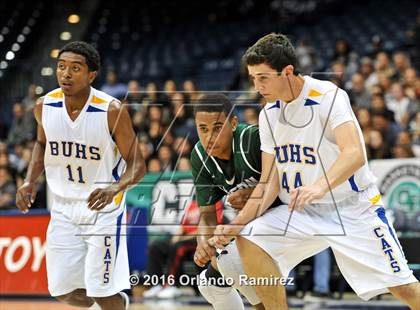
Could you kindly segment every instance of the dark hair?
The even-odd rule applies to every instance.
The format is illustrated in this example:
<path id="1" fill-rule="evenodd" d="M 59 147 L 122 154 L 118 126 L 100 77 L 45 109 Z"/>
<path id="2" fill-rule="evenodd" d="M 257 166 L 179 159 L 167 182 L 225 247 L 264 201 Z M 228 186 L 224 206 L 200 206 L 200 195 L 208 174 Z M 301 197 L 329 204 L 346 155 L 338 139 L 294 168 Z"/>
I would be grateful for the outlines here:
<path id="1" fill-rule="evenodd" d="M 86 42 L 82 41 L 75 41 L 69 43 L 62 47 L 60 51 L 59 50 L 58 59 L 62 53 L 66 52 L 70 52 L 84 56 L 86 60 L 86 63 L 90 71 L 98 71 L 100 67 L 100 57 L 98 51 L 90 44 Z"/>
<path id="2" fill-rule="evenodd" d="M 197 102 L 194 106 L 194 117 L 197 112 L 216 112 L 225 113 L 226 117 L 230 117 L 234 116 L 233 111 L 233 106 L 231 102 L 225 94 L 219 93 L 208 93 L 210 94 L 205 94 L 200 97 Z"/>
<path id="3" fill-rule="evenodd" d="M 295 75 L 299 74 L 299 71 L 297 67 L 298 63 L 294 48 L 286 35 L 275 33 L 271 33 L 261 38 L 252 46 L 248 48 L 243 57 L 243 62 L 247 65 L 257 65 L 265 63 L 279 72 L 288 65 L 293 65 Z"/>

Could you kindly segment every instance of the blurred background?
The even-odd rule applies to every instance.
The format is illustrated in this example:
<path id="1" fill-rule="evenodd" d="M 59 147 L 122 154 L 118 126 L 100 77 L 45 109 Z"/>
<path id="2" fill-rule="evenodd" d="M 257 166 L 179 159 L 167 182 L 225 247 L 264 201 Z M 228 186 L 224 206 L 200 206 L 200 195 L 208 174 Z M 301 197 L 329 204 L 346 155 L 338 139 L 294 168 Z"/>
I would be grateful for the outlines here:
<path id="1" fill-rule="evenodd" d="M 134 301 L 145 309 L 157 309 L 163 299 L 169 309 L 191 305 L 205 305 L 194 286 L 188 287 L 179 283 L 179 275 L 186 274 L 193 277 L 200 271 L 191 260 L 195 246 L 193 225 L 197 223 L 198 213 L 193 194 L 189 155 L 198 139 L 192 115 L 192 106 L 200 94 L 209 91 L 223 91 L 236 103 L 235 112 L 243 123 L 256 124 L 263 101 L 254 91 L 240 60 L 244 51 L 260 37 L 271 32 L 281 32 L 288 35 L 295 46 L 302 74 L 332 81 L 349 93 L 352 107 L 362 128 L 369 160 L 410 264 L 418 277 L 420 270 L 420 256 L 417 248 L 420 241 L 420 86 L 420 9 L 417 0 L 364 0 L 347 1 L 331 0 L 274 0 L 172 1 L 168 0 L 142 1 L 43 1 L 3 0 L 0 5 L 0 271 L 2 278 L 0 285 L 0 306 L 13 308 L 21 306 L 9 299 L 34 297 L 39 302 L 47 295 L 45 271 L 45 233 L 48 222 L 48 188 L 44 181 L 40 181 L 38 196 L 30 216 L 20 217 L 14 205 L 16 189 L 22 184 L 31 155 L 36 133 L 35 121 L 32 112 L 36 99 L 57 87 L 55 75 L 56 59 L 59 49 L 69 41 L 83 40 L 93 44 L 100 53 L 102 66 L 93 86 L 119 99 L 128 105 L 148 169 L 146 178 L 126 194 L 129 213 L 128 238 L 131 270 L 138 280 L 131 293 Z M 354 296 L 338 270 L 332 255 L 328 252 L 298 266 L 295 271 L 296 285 L 288 288 L 292 307 L 305 308 L 307 291 L 327 298 L 323 307 L 332 309 L 336 303 L 349 307 L 346 301 L 361 302 L 353 307 L 401 309 L 400 303 L 386 297 L 367 305 Z M 174 286 L 158 281 L 151 290 L 143 285 L 145 273 L 176 277 Z M 62 307 L 52 302 L 41 307 Z M 227 221 L 232 213 L 226 210 L 224 216 Z M 32 304 L 22 304 L 26 310 Z"/>

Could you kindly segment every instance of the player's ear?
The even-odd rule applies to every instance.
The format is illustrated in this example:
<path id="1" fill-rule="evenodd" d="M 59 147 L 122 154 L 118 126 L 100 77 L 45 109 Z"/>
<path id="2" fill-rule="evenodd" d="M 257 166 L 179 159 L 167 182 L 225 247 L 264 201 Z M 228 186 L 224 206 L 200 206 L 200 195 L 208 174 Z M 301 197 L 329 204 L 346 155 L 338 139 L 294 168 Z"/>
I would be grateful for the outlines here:
<path id="1" fill-rule="evenodd" d="M 238 117 L 236 116 L 232 116 L 230 120 L 231 126 L 233 131 L 235 131 L 237 127 L 239 120 L 238 122 Z"/>
<path id="2" fill-rule="evenodd" d="M 95 79 L 97 75 L 97 71 L 89 71 L 89 79 L 90 83 L 94 83 L 93 82 Z"/>
<path id="3" fill-rule="evenodd" d="M 282 70 L 284 71 L 286 76 L 291 75 L 293 75 L 294 69 L 293 65 L 288 65 Z"/>

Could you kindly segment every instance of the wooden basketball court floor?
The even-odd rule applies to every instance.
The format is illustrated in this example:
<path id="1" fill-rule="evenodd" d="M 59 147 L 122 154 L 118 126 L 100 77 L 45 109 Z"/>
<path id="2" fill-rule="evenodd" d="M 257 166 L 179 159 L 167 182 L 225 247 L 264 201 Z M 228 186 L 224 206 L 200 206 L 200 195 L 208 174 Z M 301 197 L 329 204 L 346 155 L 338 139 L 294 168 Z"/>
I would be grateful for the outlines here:
<path id="1" fill-rule="evenodd" d="M 339 309 L 354 310 L 358 309 L 381 310 L 404 310 L 409 309 L 392 297 L 387 296 L 381 300 L 377 300 L 366 302 L 359 299 L 352 293 L 350 296 L 341 300 L 328 300 L 319 304 L 309 303 L 305 303 L 303 299 L 293 298 L 289 299 L 290 310 L 294 310 L 301 309 L 305 310 L 322 309 Z M 66 305 L 52 300 L 46 299 L 0 299 L 0 310 L 72 310 L 83 309 Z M 129 308 L 131 310 L 209 310 L 213 309 L 210 305 L 205 305 L 203 301 L 198 304 L 194 303 L 189 305 L 172 300 L 164 300 L 160 301 L 152 301 L 132 303 Z M 255 309 L 252 307 L 246 307 L 246 310 Z M 98 310 L 97 306 L 90 309 Z"/>

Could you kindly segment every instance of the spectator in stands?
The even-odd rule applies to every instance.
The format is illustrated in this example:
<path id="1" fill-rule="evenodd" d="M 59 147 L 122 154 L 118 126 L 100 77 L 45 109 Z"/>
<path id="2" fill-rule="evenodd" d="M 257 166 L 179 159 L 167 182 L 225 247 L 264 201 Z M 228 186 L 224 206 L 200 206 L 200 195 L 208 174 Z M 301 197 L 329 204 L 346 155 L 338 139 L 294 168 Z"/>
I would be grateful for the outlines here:
<path id="1" fill-rule="evenodd" d="M 392 153 L 394 158 L 404 158 L 415 157 L 414 151 L 412 145 L 412 139 L 410 133 L 406 131 L 401 131 L 398 135 L 396 143 L 396 146 L 393 148 Z"/>
<path id="2" fill-rule="evenodd" d="M 148 162 L 153 150 L 152 149 L 153 146 L 151 144 L 148 139 L 147 135 L 141 135 L 139 138 L 139 143 L 140 149 L 142 153 L 143 159 L 144 157 L 145 162 Z"/>
<path id="3" fill-rule="evenodd" d="M 185 137 L 176 137 L 173 144 L 173 148 L 176 153 L 178 158 L 184 156 L 190 156 L 192 148 L 191 143 L 189 139 Z"/>
<path id="4" fill-rule="evenodd" d="M 407 113 L 410 102 L 409 97 L 405 96 L 404 91 L 402 85 L 398 82 L 394 82 L 391 86 L 391 95 L 389 99 L 386 103 L 387 108 L 393 112 L 395 117 L 396 122 L 402 127 L 405 127 L 407 124 L 407 120 L 403 120 L 404 115 Z"/>
<path id="5" fill-rule="evenodd" d="M 346 69 L 345 65 L 343 63 L 339 62 L 335 62 L 331 67 L 331 76 L 326 77 L 331 79 L 330 80 L 340 88 L 344 88 L 345 83 L 349 80 L 347 76 Z"/>
<path id="6" fill-rule="evenodd" d="M 36 101 L 38 98 L 39 97 L 36 93 L 36 87 L 38 87 L 34 84 L 30 84 L 27 91 L 27 94 L 22 101 L 22 105 L 23 104 L 25 109 L 27 112 L 32 111 L 33 107 L 35 106 Z"/>
<path id="7" fill-rule="evenodd" d="M 406 69 L 410 68 L 410 61 L 408 57 L 404 52 L 398 51 L 393 54 L 392 59 L 393 57 L 393 64 L 396 71 L 395 70 L 394 80 L 399 81 L 403 80 L 403 75 Z"/>
<path id="8" fill-rule="evenodd" d="M 403 81 L 405 86 L 409 86 L 415 88 L 416 86 L 417 77 L 417 73 L 415 69 L 411 67 L 409 68 L 407 68 L 404 72 Z"/>
<path id="9" fill-rule="evenodd" d="M 391 86 L 392 82 L 389 76 L 384 72 L 380 72 L 377 76 L 378 76 L 378 85 L 381 87 L 383 95 L 384 95 L 385 99 L 385 100 L 389 100 L 390 96 L 391 96 L 390 91 Z"/>
<path id="10" fill-rule="evenodd" d="M 395 70 L 392 66 L 388 54 L 385 52 L 380 52 L 376 55 L 375 60 L 375 70 L 378 74 L 383 73 L 386 77 L 390 78 L 395 75 Z"/>
<path id="11" fill-rule="evenodd" d="M 299 67 L 304 74 L 310 74 L 318 69 L 320 65 L 320 61 L 316 54 L 315 49 L 311 46 L 304 40 L 300 40 L 298 43 L 295 51 L 296 51 L 297 58 L 299 59 Z"/>
<path id="12" fill-rule="evenodd" d="M 25 115 L 27 114 L 22 103 L 19 102 L 14 104 L 13 108 L 13 112 L 14 118 L 10 129 L 8 135 L 7 139 L 7 143 L 11 146 L 18 144 L 23 144 L 25 141 L 34 139 L 35 131 L 35 124 Z"/>
<path id="13" fill-rule="evenodd" d="M 371 132 L 370 130 L 369 138 L 367 142 L 367 151 L 368 159 L 381 159 L 390 158 L 391 156 L 389 147 L 384 139 L 382 134 L 381 131 L 377 130 L 372 130 Z"/>
<path id="14" fill-rule="evenodd" d="M 165 81 L 164 87 L 164 91 L 167 96 L 168 96 L 169 100 L 173 99 L 172 98 L 172 96 L 177 90 L 175 82 L 171 79 L 168 79 L 170 80 Z"/>
<path id="15" fill-rule="evenodd" d="M 116 98 L 121 100 L 124 99 L 127 94 L 127 90 L 128 90 L 126 85 L 118 82 L 118 78 L 117 73 L 113 71 L 109 71 L 107 74 L 106 79 L 106 84 L 105 84 L 101 87 L 101 91 L 105 92 L 110 95 Z"/>
<path id="16" fill-rule="evenodd" d="M 169 108 L 165 108 L 160 105 L 155 105 L 153 104 L 148 107 L 148 116 L 147 121 L 150 122 L 159 122 L 164 125 L 166 125 L 170 123 L 171 118 L 171 114 Z"/>
<path id="17" fill-rule="evenodd" d="M 164 172 L 170 172 L 174 170 L 174 162 L 173 151 L 170 145 L 161 145 L 158 150 L 158 157 L 161 163 L 161 166 Z"/>
<path id="18" fill-rule="evenodd" d="M 159 159 L 155 157 L 153 157 L 149 159 L 147 166 L 147 173 L 160 173 L 162 172 L 162 168 L 161 163 Z"/>
<path id="19" fill-rule="evenodd" d="M 174 121 L 171 129 L 175 136 L 188 137 L 191 139 L 194 139 L 191 137 L 197 137 L 194 121 L 191 116 L 190 112 L 184 104 L 184 97 L 182 93 L 177 92 L 172 95 L 171 101 L 172 113 L 174 117 Z"/>
<path id="20" fill-rule="evenodd" d="M 135 111 L 132 117 L 133 127 L 136 134 L 145 134 L 147 131 L 147 109 L 142 109 L 138 111 Z"/>
<path id="21" fill-rule="evenodd" d="M 362 74 L 361 73 L 357 73 L 352 76 L 351 85 L 348 91 L 350 99 L 352 105 L 358 107 L 363 107 L 367 108 L 370 107 L 371 97 L 371 95 L 365 86 L 365 80 Z"/>
<path id="22" fill-rule="evenodd" d="M 130 109 L 130 111 L 140 111 L 145 109 L 145 108 L 142 104 L 143 99 L 144 95 L 141 91 L 140 85 L 139 85 L 138 81 L 134 80 L 130 80 L 127 85 L 127 96 L 125 100 L 129 105 Z"/>
<path id="23" fill-rule="evenodd" d="M 189 157 L 186 157 L 184 156 L 179 158 L 176 168 L 177 171 L 181 171 L 190 172 L 191 170 L 191 163 Z"/>
<path id="24" fill-rule="evenodd" d="M 369 139 L 370 132 L 372 129 L 371 118 L 369 109 L 365 108 L 360 108 L 356 110 L 356 116 L 362 131 L 364 138 L 366 144 Z"/>
<path id="25" fill-rule="evenodd" d="M 393 158 L 410 158 L 414 157 L 414 154 L 412 148 L 408 145 L 399 145 L 397 144 L 392 150 Z"/>
<path id="26" fill-rule="evenodd" d="M 143 99 L 143 105 L 147 106 L 147 105 L 151 104 L 155 104 L 162 105 L 165 107 L 169 107 L 169 99 L 168 97 L 165 93 L 159 92 L 156 83 L 152 82 L 149 82 L 146 87 L 146 94 L 144 98 Z"/>
<path id="27" fill-rule="evenodd" d="M 153 153 L 151 154 L 156 154 L 157 152 L 157 148 L 161 141 L 163 137 L 163 132 L 162 127 L 160 123 L 156 121 L 152 122 L 151 121 L 148 127 L 148 133 L 149 140 L 151 143 L 153 147 Z"/>
<path id="28" fill-rule="evenodd" d="M 346 68 L 346 72 L 350 75 L 354 74 L 357 70 L 358 66 L 357 62 L 358 60 L 358 54 L 353 51 L 352 50 L 347 40 L 343 39 L 338 39 L 335 44 L 335 47 L 332 61 L 343 63 Z"/>
<path id="29" fill-rule="evenodd" d="M 378 81 L 376 72 L 374 71 L 373 62 L 371 58 L 367 57 L 363 57 L 361 60 L 360 69 L 359 68 L 359 73 L 361 73 L 364 78 L 365 82 L 365 85 L 368 90 L 371 90 L 373 86 L 377 84 Z"/>
<path id="30" fill-rule="evenodd" d="M 392 120 L 392 116 L 384 110 L 372 110 L 371 116 L 372 118 L 372 127 L 381 133 L 381 139 L 385 139 L 384 144 L 387 144 L 387 148 L 391 148 L 395 145 L 396 139 L 400 131 L 399 126 Z M 388 158 L 389 156 L 383 157 Z M 376 142 L 379 138 L 375 140 Z"/>
<path id="31" fill-rule="evenodd" d="M 185 80 L 183 84 L 183 89 L 184 93 L 185 103 L 189 104 L 193 104 L 197 101 L 200 94 L 197 90 L 195 85 L 193 81 L 189 79 L 187 80 Z"/>
<path id="32" fill-rule="evenodd" d="M 9 171 L 6 167 L 0 167 L 0 208 L 3 209 L 10 208 L 14 208 L 14 198 L 16 194 L 16 186 L 12 179 L 11 175 Z"/>
<path id="33" fill-rule="evenodd" d="M 244 122 L 248 124 L 253 125 L 258 124 L 259 117 L 257 109 L 253 107 L 249 107 L 249 106 L 245 108 L 243 112 Z"/>

